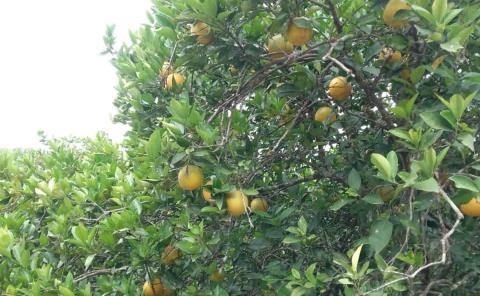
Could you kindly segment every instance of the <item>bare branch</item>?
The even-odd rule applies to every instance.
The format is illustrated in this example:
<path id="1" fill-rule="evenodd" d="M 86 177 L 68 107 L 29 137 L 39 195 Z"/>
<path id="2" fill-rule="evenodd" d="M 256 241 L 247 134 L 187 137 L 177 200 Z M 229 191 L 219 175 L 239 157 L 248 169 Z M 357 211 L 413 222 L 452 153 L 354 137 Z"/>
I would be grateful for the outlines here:
<path id="1" fill-rule="evenodd" d="M 427 264 L 419 268 L 415 271 L 413 273 L 407 274 L 394 280 L 388 282 L 374 289 L 362 294 L 363 295 L 367 295 L 383 289 L 393 284 L 401 281 L 415 278 L 418 274 L 427 269 L 433 266 L 444 264 L 446 263 L 448 249 L 447 246 L 448 240 L 455 231 L 460 224 L 464 216 L 458 208 L 453 202 L 447 194 L 441 189 L 439 193 L 440 197 L 446 201 L 455 212 L 457 216 L 457 218 L 454 224 L 448 232 L 444 234 L 440 241 L 442 249 L 442 253 L 440 259 L 436 261 Z"/>

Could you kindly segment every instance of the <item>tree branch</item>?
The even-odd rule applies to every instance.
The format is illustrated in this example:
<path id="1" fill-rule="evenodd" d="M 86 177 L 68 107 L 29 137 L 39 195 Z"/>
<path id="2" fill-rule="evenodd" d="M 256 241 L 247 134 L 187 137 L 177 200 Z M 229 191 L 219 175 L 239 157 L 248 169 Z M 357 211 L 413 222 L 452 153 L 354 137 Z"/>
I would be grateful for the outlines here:
<path id="1" fill-rule="evenodd" d="M 401 277 L 386 283 L 374 289 L 362 294 L 363 295 L 367 295 L 383 289 L 393 284 L 401 281 L 415 278 L 419 273 L 433 266 L 447 263 L 446 262 L 448 249 L 447 246 L 448 240 L 455 231 L 458 226 L 459 226 L 461 221 L 464 217 L 462 213 L 445 192 L 441 189 L 439 193 L 440 197 L 446 201 L 454 211 L 457 216 L 456 220 L 454 224 L 448 232 L 444 234 L 440 241 L 442 249 L 442 253 L 440 259 L 436 261 L 427 264 L 419 268 L 414 272 L 409 274 L 405 274 Z"/>
<path id="2" fill-rule="evenodd" d="M 75 284 L 76 283 L 85 279 L 103 274 L 113 274 L 127 270 L 130 267 L 128 266 L 123 266 L 119 268 L 118 268 L 103 269 L 95 270 L 88 272 L 85 273 L 74 279 Z"/>

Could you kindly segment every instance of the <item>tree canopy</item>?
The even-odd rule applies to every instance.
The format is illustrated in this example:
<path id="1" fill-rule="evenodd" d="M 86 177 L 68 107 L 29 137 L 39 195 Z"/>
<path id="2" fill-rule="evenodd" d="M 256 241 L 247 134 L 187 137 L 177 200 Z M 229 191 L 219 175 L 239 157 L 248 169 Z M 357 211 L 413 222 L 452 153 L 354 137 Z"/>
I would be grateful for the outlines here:
<path id="1" fill-rule="evenodd" d="M 0 151 L 0 291 L 5 295 L 219 295 L 480 295 L 478 274 L 480 269 L 480 161 L 479 156 L 480 90 L 480 5 L 476 1 L 418 0 L 278 0 L 153 0 L 146 24 L 130 33 L 130 42 L 116 46 L 113 26 L 108 28 L 103 41 L 119 76 L 116 120 L 132 127 L 119 146 L 100 133 L 95 139 L 42 139 L 49 149 L 36 151 Z"/>

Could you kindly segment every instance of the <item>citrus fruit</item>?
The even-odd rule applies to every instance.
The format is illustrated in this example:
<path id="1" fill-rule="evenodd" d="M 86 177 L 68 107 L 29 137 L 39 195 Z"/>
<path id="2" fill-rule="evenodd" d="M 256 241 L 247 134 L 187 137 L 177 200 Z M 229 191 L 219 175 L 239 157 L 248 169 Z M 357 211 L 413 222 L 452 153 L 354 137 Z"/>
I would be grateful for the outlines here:
<path id="1" fill-rule="evenodd" d="M 228 193 L 226 203 L 227 201 L 227 208 L 230 215 L 235 216 L 239 216 L 245 213 L 248 205 L 248 199 L 243 192 L 236 190 Z"/>
<path id="2" fill-rule="evenodd" d="M 179 173 L 178 174 L 178 180 L 180 188 L 181 188 L 185 190 L 194 190 L 202 186 L 204 178 L 202 169 L 200 167 L 193 165 L 187 165 L 180 169 Z"/>
<path id="3" fill-rule="evenodd" d="M 300 46 L 305 44 L 310 41 L 313 35 L 313 30 L 310 25 L 308 20 L 303 17 L 295 17 L 290 23 L 288 27 L 287 34 L 287 38 L 290 43 L 295 46 Z M 303 24 L 305 26 L 299 26 Z"/>
<path id="4" fill-rule="evenodd" d="M 348 98 L 351 94 L 352 88 L 345 77 L 341 76 L 338 76 L 331 80 L 329 84 L 328 93 L 334 100 L 338 101 L 342 101 Z"/>

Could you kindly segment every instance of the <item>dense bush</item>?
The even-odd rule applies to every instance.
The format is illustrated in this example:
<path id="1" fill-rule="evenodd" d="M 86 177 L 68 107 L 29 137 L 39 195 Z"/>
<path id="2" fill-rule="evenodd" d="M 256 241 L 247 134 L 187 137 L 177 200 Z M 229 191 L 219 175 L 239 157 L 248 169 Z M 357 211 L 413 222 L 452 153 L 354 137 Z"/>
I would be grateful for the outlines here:
<path id="1" fill-rule="evenodd" d="M 480 82 L 479 29 L 480 5 L 474 1 L 418 0 L 367 1 L 233 0 L 154 0 L 147 24 L 131 34 L 131 43 L 116 48 L 113 28 L 109 28 L 104 39 L 119 77 L 116 120 L 131 125 L 123 145 L 116 145 L 101 134 L 95 139 L 44 139 L 48 149 L 40 151 L 0 151 L 0 291 L 8 295 L 246 295 L 479 295 L 480 237 L 478 217 L 480 213 L 479 143 L 480 103 Z M 242 203 L 261 197 L 250 205 Z"/>

